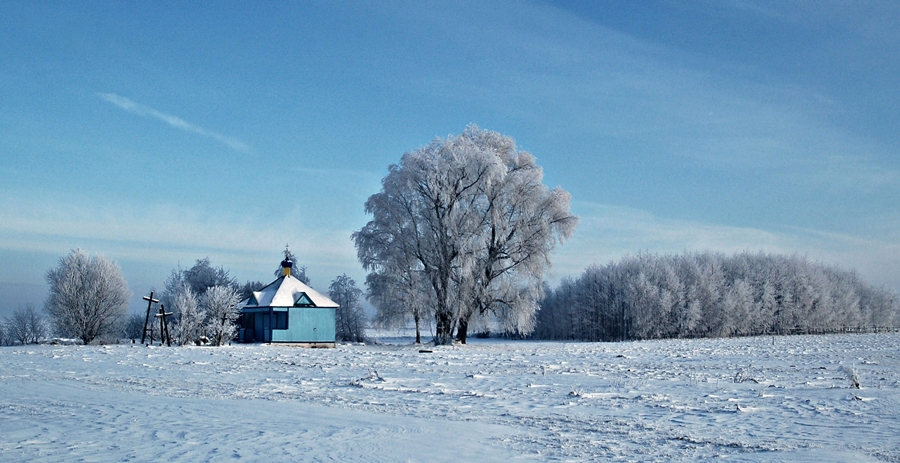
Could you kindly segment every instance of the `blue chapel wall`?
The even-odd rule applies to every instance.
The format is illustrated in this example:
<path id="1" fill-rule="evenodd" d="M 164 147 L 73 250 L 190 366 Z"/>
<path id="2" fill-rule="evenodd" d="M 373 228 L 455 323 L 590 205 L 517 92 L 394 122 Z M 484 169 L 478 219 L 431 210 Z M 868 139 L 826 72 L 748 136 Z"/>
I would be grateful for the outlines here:
<path id="1" fill-rule="evenodd" d="M 274 312 L 288 310 L 288 329 L 271 329 L 271 342 L 324 342 L 331 343 L 335 342 L 336 308 L 317 308 L 289 307 L 287 308 L 273 308 Z"/>

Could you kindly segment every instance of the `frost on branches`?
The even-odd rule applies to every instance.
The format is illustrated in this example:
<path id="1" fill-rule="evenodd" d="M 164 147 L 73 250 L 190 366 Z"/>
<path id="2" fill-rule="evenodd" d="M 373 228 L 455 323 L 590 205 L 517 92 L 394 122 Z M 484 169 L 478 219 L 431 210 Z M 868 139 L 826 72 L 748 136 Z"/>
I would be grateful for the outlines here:
<path id="1" fill-rule="evenodd" d="M 86 345 L 101 336 L 115 333 L 119 324 L 124 318 L 131 293 L 117 264 L 100 256 L 90 257 L 80 249 L 76 249 L 60 259 L 57 267 L 49 269 L 45 277 L 51 289 L 45 307 L 56 332 L 63 336 L 80 338 Z"/>
<path id="2" fill-rule="evenodd" d="M 353 235 L 360 261 L 370 273 L 367 282 L 371 296 L 380 312 L 399 301 L 412 301 L 411 310 L 419 310 L 423 301 L 432 306 L 436 325 L 435 344 L 449 344 L 455 329 L 459 341 L 465 342 L 470 321 L 475 317 L 493 316 L 507 333 L 528 334 L 533 330 L 537 301 L 542 295 L 542 279 L 550 265 L 550 254 L 556 244 L 571 236 L 579 219 L 569 212 L 570 195 L 560 188 L 549 189 L 542 183 L 543 173 L 531 154 L 518 150 L 512 138 L 471 125 L 461 135 L 435 140 L 425 147 L 403 154 L 399 164 L 389 166 L 389 173 L 382 181 L 382 191 L 371 196 L 366 203 L 366 211 L 374 217 L 367 225 Z M 395 295 L 397 299 L 389 301 L 385 294 Z"/>
<path id="3" fill-rule="evenodd" d="M 243 290 L 223 267 L 213 267 L 209 259 L 197 259 L 195 265 L 188 269 L 174 269 L 166 282 L 165 290 L 160 298 L 166 307 L 173 309 L 174 316 L 169 320 L 171 332 L 176 342 L 181 345 L 200 344 L 206 337 L 212 345 L 222 345 L 233 339 L 237 331 L 236 320 L 239 314 L 238 304 Z M 249 282 L 243 287 L 250 290 L 257 289 L 263 284 L 256 282 Z"/>
<path id="4" fill-rule="evenodd" d="M 204 323 L 206 316 L 206 311 L 201 308 L 197 296 L 189 285 L 179 285 L 174 295 L 174 310 L 178 315 L 178 320 L 173 329 L 172 332 L 176 342 L 181 345 L 187 345 L 199 342 L 201 337 Z"/>
<path id="5" fill-rule="evenodd" d="M 212 345 L 220 346 L 233 339 L 237 333 L 236 321 L 240 311 L 238 305 L 240 301 L 240 296 L 236 289 L 230 286 L 213 286 L 205 291 L 206 322 L 205 331 Z"/>

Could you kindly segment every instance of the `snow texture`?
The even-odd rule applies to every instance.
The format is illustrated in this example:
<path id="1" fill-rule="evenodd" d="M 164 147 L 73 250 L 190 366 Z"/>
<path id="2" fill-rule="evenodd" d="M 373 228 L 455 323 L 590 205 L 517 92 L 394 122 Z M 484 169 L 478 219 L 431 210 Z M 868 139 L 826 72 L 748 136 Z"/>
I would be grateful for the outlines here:
<path id="1" fill-rule="evenodd" d="M 900 333 L 601 343 L 523 342 L 472 339 L 471 344 L 422 348 L 405 338 L 376 337 L 381 344 L 345 344 L 333 349 L 306 349 L 280 346 L 242 345 L 221 347 L 67 346 L 32 345 L 0 348 L 0 450 L 2 461 L 368 461 L 700 461 L 719 458 L 729 461 L 900 461 Z M 860 388 L 854 388 L 847 372 L 852 370 Z"/>

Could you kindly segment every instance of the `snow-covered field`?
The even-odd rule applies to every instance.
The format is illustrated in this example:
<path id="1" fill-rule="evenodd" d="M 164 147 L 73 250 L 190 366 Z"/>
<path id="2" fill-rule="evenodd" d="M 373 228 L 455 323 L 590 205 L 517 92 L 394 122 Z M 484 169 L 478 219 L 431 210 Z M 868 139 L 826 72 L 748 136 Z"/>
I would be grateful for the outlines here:
<path id="1" fill-rule="evenodd" d="M 717 458 L 733 461 L 900 461 L 900 334 L 895 334 L 728 339 L 606 343 L 517 342 L 473 339 L 468 346 L 426 347 L 431 353 L 422 353 L 406 339 L 392 339 L 398 344 L 340 345 L 335 350 L 255 345 L 223 347 L 35 346 L 0 348 L 0 451 L 1 461 L 366 461 L 699 461 Z M 850 388 L 851 370 L 855 371 L 862 389 Z"/>

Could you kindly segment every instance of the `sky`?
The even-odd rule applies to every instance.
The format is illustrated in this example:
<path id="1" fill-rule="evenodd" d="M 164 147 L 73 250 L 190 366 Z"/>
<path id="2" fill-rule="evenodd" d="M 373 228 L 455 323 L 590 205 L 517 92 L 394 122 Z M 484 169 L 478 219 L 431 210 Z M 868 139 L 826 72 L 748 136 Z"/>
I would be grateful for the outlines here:
<path id="1" fill-rule="evenodd" d="M 134 295 L 133 310 L 150 290 L 160 291 L 171 271 L 207 257 L 240 281 L 271 281 L 288 244 L 319 290 L 326 290 L 332 279 L 346 273 L 362 287 L 365 277 L 349 235 L 369 221 L 363 205 L 402 154 L 475 125 L 513 137 L 544 168 L 545 184 L 571 192 L 573 212 L 582 219 L 577 231 L 555 252 L 551 283 L 631 254 L 697 251 L 794 253 L 857 272 L 868 281 L 900 292 L 900 6 L 895 2 L 795 1 L 548 1 L 46 2 L 0 1 L 0 213 L 0 313 L 46 299 L 45 272 L 75 247 L 118 262 Z"/>

